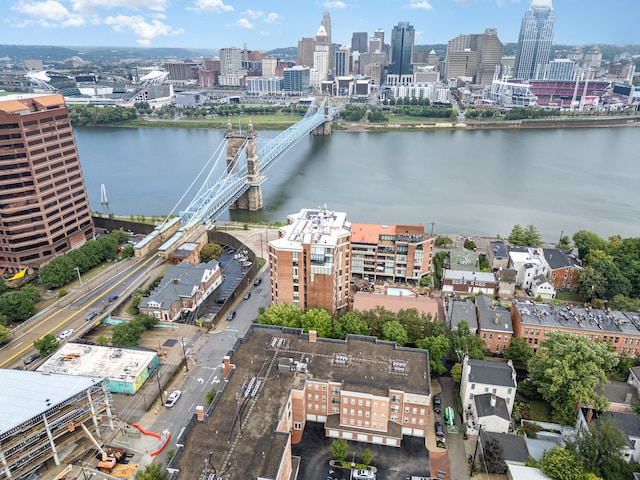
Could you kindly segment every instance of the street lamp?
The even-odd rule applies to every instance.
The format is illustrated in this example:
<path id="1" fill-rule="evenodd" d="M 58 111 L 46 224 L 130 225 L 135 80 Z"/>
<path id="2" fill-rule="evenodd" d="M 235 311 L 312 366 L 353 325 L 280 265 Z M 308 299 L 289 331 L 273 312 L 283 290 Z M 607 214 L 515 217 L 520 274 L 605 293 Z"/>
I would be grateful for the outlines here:
<path id="1" fill-rule="evenodd" d="M 80 285 L 81 288 L 83 285 L 82 278 L 81 280 L 80 270 L 78 266 L 77 266 L 73 269 L 77 272 Z"/>
<path id="2" fill-rule="evenodd" d="M 188 372 L 188 367 L 186 353 L 183 336 L 182 338 L 181 336 L 181 341 L 183 352 L 185 366 L 184 367 L 186 372 Z"/>
<path id="3" fill-rule="evenodd" d="M 161 400 L 161 403 L 164 404 L 164 401 L 161 387 L 159 373 L 158 369 L 156 369 L 157 382 L 158 384 L 159 392 Z"/>

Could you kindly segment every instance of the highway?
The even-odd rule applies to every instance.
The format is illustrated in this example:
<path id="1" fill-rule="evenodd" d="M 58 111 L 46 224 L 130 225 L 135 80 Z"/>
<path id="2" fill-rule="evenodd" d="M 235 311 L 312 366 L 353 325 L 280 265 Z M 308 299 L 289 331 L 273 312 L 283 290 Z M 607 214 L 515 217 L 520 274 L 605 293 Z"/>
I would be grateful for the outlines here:
<path id="1" fill-rule="evenodd" d="M 65 330 L 70 329 L 75 331 L 62 342 L 70 341 L 82 336 L 126 299 L 128 295 L 149 278 L 149 272 L 158 260 L 155 254 L 138 260 L 130 259 L 114 263 L 101 275 L 85 282 L 46 310 L 14 329 L 14 336 L 0 350 L 0 367 L 9 368 L 25 367 L 23 359 L 37 352 L 33 345 L 35 341 L 50 333 L 57 337 Z M 28 365 L 28 369 L 35 369 L 45 359 L 40 359 Z M 89 322 L 85 319 L 92 310 L 99 313 Z M 114 302 L 107 301 L 114 295 L 119 296 Z"/>

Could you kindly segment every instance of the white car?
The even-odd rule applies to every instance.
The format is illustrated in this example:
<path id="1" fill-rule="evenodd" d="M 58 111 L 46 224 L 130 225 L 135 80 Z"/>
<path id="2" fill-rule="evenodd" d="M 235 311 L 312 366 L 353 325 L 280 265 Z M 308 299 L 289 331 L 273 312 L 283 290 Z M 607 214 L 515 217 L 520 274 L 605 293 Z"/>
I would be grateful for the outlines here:
<path id="1" fill-rule="evenodd" d="M 59 335 L 58 340 L 60 341 L 70 336 L 74 331 L 73 329 L 68 329 L 64 331 Z"/>
<path id="2" fill-rule="evenodd" d="M 375 480 L 375 475 L 372 471 L 368 470 L 355 470 L 354 469 L 352 478 L 355 480 Z"/>
<path id="3" fill-rule="evenodd" d="M 167 398 L 166 402 L 165 402 L 164 406 L 168 408 L 172 408 L 176 403 L 180 397 L 182 393 L 180 390 L 174 390 Z"/>

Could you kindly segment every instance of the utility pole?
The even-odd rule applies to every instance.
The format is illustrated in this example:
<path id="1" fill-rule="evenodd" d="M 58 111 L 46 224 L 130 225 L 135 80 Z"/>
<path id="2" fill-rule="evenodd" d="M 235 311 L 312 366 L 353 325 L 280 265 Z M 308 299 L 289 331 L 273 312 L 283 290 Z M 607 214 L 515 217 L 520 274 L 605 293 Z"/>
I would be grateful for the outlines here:
<path id="1" fill-rule="evenodd" d="M 184 338 L 182 337 L 180 337 L 183 351 L 184 360 L 184 364 L 185 372 L 188 372 L 188 367 L 186 353 L 184 342 Z"/>
<path id="2" fill-rule="evenodd" d="M 81 280 L 80 270 L 78 266 L 77 266 L 73 269 L 77 272 L 80 285 L 81 288 L 83 285 L 82 278 Z"/>
<path id="3" fill-rule="evenodd" d="M 430 236 L 433 237 L 433 233 L 435 222 L 433 221 L 429 224 L 431 224 L 431 231 Z"/>
<path id="4" fill-rule="evenodd" d="M 157 368 L 156 370 L 157 382 L 158 384 L 159 392 L 161 400 L 161 403 L 164 404 L 164 402 L 162 390 L 160 382 L 159 372 Z"/>

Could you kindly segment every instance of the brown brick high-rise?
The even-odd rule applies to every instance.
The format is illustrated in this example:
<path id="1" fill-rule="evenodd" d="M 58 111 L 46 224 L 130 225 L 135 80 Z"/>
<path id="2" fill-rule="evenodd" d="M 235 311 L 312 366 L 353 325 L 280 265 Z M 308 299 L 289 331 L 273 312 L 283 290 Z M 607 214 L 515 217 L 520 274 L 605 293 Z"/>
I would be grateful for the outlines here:
<path id="1" fill-rule="evenodd" d="M 37 269 L 56 256 L 85 243 L 94 233 L 86 191 L 68 111 L 61 94 L 47 95 L 17 95 L 5 97 L 0 100 L 0 266 L 6 267 L 11 272 L 16 272 L 28 267 Z"/>

